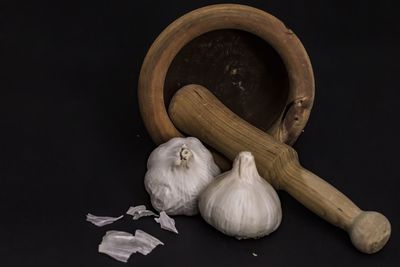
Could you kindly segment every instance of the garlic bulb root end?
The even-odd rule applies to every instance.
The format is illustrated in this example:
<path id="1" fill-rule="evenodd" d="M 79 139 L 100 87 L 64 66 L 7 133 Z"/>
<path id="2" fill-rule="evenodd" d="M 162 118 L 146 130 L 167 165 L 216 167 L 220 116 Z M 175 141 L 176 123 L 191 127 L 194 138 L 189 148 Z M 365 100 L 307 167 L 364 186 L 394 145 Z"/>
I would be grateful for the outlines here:
<path id="1" fill-rule="evenodd" d="M 185 138 L 174 138 L 156 148 L 149 157 L 147 165 L 148 169 L 145 176 L 144 182 L 146 190 L 149 193 L 153 207 L 158 211 L 164 211 L 169 215 L 194 215 L 198 213 L 198 197 L 200 193 L 220 172 L 219 168 L 215 163 L 211 154 L 203 144 L 198 139 L 191 137 Z"/>

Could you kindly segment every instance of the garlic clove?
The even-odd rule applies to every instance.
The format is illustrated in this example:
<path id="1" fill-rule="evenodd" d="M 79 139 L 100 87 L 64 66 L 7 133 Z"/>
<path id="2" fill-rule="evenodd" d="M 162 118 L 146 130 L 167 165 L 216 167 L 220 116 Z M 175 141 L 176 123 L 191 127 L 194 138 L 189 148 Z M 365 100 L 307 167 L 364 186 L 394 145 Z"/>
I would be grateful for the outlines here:
<path id="1" fill-rule="evenodd" d="M 233 236 L 239 239 L 246 238 L 258 238 L 269 234 L 277 229 L 280 224 L 282 216 L 281 205 L 278 195 L 270 184 L 260 177 L 257 171 L 253 155 L 249 152 L 241 152 L 235 159 L 231 170 L 220 175 L 203 191 L 199 198 L 199 209 L 202 216 L 208 223 L 227 235 Z"/>
<path id="2" fill-rule="evenodd" d="M 185 138 L 174 138 L 156 148 L 151 154 L 147 163 L 147 170 L 144 181 L 145 187 L 150 196 L 152 205 L 159 212 L 164 211 L 170 215 L 194 215 L 198 213 L 198 197 L 200 193 L 220 172 L 219 168 L 215 163 L 211 154 L 207 149 L 197 138 L 191 137 Z"/>

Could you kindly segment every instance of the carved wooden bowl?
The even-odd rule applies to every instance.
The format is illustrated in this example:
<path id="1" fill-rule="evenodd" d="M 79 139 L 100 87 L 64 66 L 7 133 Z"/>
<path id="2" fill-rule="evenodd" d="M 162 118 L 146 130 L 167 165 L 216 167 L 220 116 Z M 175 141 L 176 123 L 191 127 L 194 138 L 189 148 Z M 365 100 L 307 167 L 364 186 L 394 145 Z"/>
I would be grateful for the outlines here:
<path id="1" fill-rule="evenodd" d="M 247 6 L 231 4 L 222 4 L 200 8 L 181 17 L 168 26 L 153 43 L 146 56 L 141 70 L 139 82 L 139 104 L 144 123 L 155 143 L 162 143 L 173 137 L 182 135 L 174 126 L 167 113 L 169 103 L 174 93 L 183 86 L 194 83 L 205 86 L 235 113 L 256 127 L 268 133 L 279 141 L 292 145 L 301 133 L 309 117 L 314 98 L 314 81 L 312 68 L 308 55 L 296 35 L 274 16 L 260 10 Z"/>

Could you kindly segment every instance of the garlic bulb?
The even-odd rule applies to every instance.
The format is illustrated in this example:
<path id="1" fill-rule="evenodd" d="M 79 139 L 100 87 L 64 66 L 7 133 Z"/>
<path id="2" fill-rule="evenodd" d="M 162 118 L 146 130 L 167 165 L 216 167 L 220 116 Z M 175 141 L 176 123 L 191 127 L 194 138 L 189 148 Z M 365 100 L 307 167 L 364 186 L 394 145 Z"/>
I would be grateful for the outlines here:
<path id="1" fill-rule="evenodd" d="M 282 215 L 280 200 L 276 192 L 269 183 L 259 176 L 256 167 L 253 155 L 249 152 L 241 152 L 235 159 L 231 170 L 222 174 L 213 181 L 202 193 L 199 198 L 199 209 L 202 216 L 206 221 L 217 229 L 226 234 L 240 239 L 245 238 L 258 238 L 269 234 L 277 229 L 281 221 Z"/>
<path id="2" fill-rule="evenodd" d="M 145 176 L 145 187 L 151 198 L 151 202 L 154 208 L 159 211 L 164 211 L 170 215 L 193 215 L 198 213 L 198 197 L 200 193 L 220 172 L 219 168 L 215 163 L 211 154 L 198 139 L 191 137 L 186 138 L 174 138 L 156 148 L 151 154 L 148 160 L 147 166 L 148 170 Z"/>

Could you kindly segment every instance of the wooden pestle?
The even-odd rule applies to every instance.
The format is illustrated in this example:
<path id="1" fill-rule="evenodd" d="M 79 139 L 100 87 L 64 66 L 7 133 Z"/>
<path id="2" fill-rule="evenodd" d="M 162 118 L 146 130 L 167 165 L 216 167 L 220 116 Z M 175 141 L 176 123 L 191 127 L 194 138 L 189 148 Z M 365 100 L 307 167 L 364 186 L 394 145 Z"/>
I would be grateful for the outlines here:
<path id="1" fill-rule="evenodd" d="M 246 122 L 223 105 L 210 91 L 199 85 L 192 84 L 184 87 L 175 94 L 169 105 L 169 114 L 176 127 L 187 134 L 198 138 L 231 160 L 241 151 L 249 151 L 253 153 L 260 175 L 273 185 L 275 189 L 283 189 L 309 209 L 331 223 L 347 231 L 355 247 L 365 253 L 374 253 L 380 250 L 386 243 L 390 237 L 391 227 L 386 217 L 378 212 L 361 210 L 348 198 L 328 183 L 311 172 L 303 168 L 299 163 L 297 153 L 292 147 L 277 141 L 269 135 Z"/>

